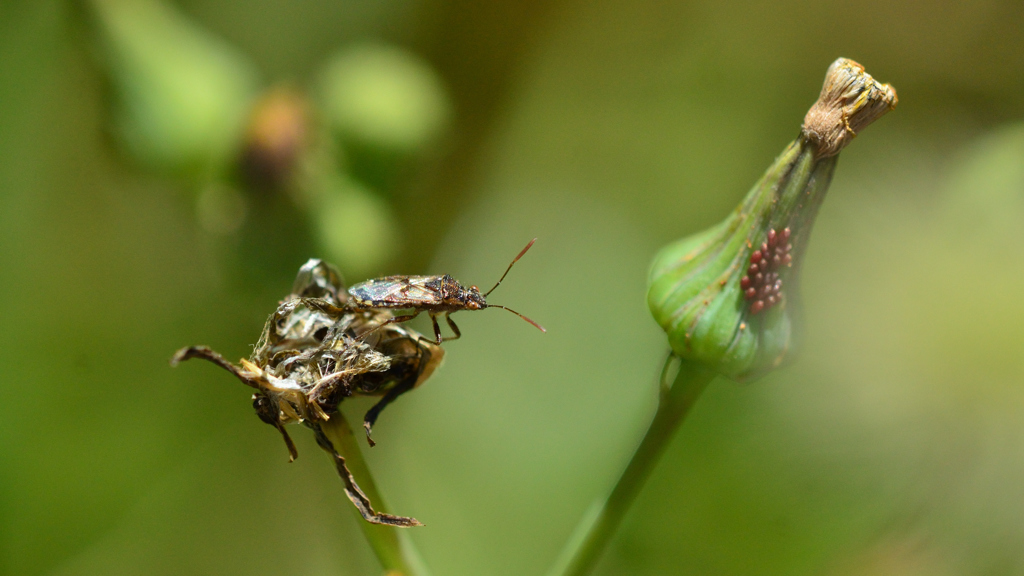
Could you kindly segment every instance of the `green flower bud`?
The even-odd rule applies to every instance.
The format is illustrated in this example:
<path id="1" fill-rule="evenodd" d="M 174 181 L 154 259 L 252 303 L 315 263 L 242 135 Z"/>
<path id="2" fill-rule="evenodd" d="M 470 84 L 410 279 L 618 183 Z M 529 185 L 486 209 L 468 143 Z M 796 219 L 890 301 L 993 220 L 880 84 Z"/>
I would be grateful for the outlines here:
<path id="1" fill-rule="evenodd" d="M 808 112 L 799 137 L 789 145 L 729 217 L 716 226 L 666 246 L 656 255 L 649 277 L 648 304 L 655 319 L 667 333 L 674 354 L 703 365 L 737 381 L 753 380 L 782 364 L 793 348 L 798 296 L 799 269 L 815 216 L 829 186 L 839 152 L 862 129 L 894 107 L 898 101 L 893 87 L 878 83 L 856 62 L 840 58 L 828 70 L 820 98 Z"/>
<path id="2" fill-rule="evenodd" d="M 379 269 L 398 253 L 402 240 L 396 217 L 389 203 L 371 190 L 352 179 L 339 173 L 329 172 L 321 175 L 312 185 L 311 212 L 316 233 L 327 255 L 352 277 L 363 277 Z"/>
<path id="3" fill-rule="evenodd" d="M 227 165 L 235 151 L 249 104 L 256 87 L 256 74 L 247 60 L 224 42 L 207 34 L 171 7 L 157 0 L 92 0 L 89 4 L 93 10 L 103 59 L 115 100 L 115 131 L 126 151 L 138 161 L 149 167 L 186 176 L 203 175 Z"/>
<path id="4" fill-rule="evenodd" d="M 349 49 L 335 56 L 325 68 L 320 79 L 320 105 L 331 127 L 346 140 L 353 140 L 362 145 L 384 151 L 406 153 L 415 151 L 437 136 L 449 119 L 451 106 L 441 81 L 431 67 L 414 55 L 396 47 L 367 45 Z"/>
<path id="5" fill-rule="evenodd" d="M 328 62 L 319 78 L 317 96 L 322 116 L 345 156 L 349 175 L 380 192 L 389 193 L 399 185 L 405 164 L 437 138 L 448 124 L 452 106 L 440 78 L 428 64 L 413 54 L 397 47 L 364 45 L 348 49 L 336 55 Z"/>

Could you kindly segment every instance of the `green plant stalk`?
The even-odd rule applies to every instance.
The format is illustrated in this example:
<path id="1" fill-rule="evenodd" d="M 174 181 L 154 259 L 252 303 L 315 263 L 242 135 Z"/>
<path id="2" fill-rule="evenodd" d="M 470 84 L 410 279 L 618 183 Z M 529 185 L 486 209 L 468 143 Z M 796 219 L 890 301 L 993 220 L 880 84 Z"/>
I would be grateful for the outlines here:
<path id="1" fill-rule="evenodd" d="M 359 525 L 376 556 L 380 562 L 387 576 L 429 576 L 429 571 L 413 545 L 405 528 L 400 528 L 366 522 L 353 507 Z M 329 420 L 321 425 L 324 432 L 330 439 L 340 455 L 345 458 L 346 464 L 362 490 L 378 511 L 388 511 L 385 502 L 375 483 L 366 461 L 363 457 L 358 440 L 342 413 L 338 410 Z"/>
<path id="2" fill-rule="evenodd" d="M 671 387 L 662 391 L 657 411 L 643 439 L 614 488 L 604 501 L 598 501 L 584 517 L 568 542 L 554 568 L 549 572 L 549 576 L 582 576 L 589 573 L 597 563 L 611 538 L 655 467 L 678 427 L 689 413 L 699 397 L 716 375 L 713 371 L 691 362 L 683 361 Z"/>

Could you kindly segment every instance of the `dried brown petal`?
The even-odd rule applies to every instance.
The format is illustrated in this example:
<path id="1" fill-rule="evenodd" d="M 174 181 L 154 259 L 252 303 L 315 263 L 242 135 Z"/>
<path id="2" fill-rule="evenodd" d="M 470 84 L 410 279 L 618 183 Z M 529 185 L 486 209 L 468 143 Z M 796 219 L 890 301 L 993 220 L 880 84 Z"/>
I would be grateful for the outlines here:
<path id="1" fill-rule="evenodd" d="M 890 84 L 881 84 L 865 71 L 863 66 L 853 60 L 839 58 L 828 69 L 820 97 L 806 114 L 802 129 L 803 136 L 817 147 L 817 157 L 822 158 L 836 155 L 864 128 L 896 106 L 898 99 L 895 89 Z"/>

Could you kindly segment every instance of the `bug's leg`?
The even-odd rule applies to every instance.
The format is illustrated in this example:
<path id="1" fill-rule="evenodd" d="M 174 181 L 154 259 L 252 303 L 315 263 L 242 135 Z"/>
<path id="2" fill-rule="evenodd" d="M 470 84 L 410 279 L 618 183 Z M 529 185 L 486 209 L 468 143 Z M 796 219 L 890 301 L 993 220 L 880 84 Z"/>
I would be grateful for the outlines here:
<path id="1" fill-rule="evenodd" d="M 416 387 L 420 377 L 432 358 L 431 352 L 419 343 L 419 341 L 430 342 L 420 335 L 415 339 L 408 338 L 417 348 L 417 363 L 415 372 L 409 375 L 391 390 L 376 404 L 367 412 L 364 418 L 364 427 L 366 431 L 368 441 L 371 447 L 376 445 L 371 436 L 372 428 L 383 409 L 400 395 Z"/>
<path id="2" fill-rule="evenodd" d="M 418 375 L 418 373 L 398 383 L 390 390 L 372 407 L 365 414 L 363 424 L 368 442 L 371 447 L 376 446 L 371 435 L 372 428 L 380 414 L 386 406 L 395 400 L 399 396 L 412 389 L 415 385 Z"/>
<path id="3" fill-rule="evenodd" d="M 450 327 L 455 335 L 450 337 L 445 338 L 444 341 L 459 339 L 461 337 L 461 333 L 458 327 L 450 317 L 450 313 L 446 313 L 445 318 L 447 323 Z M 438 344 L 442 343 L 439 340 Z"/>
<path id="4" fill-rule="evenodd" d="M 322 312 L 333 318 L 338 318 L 347 313 L 353 310 L 345 306 L 336 306 L 325 299 L 321 298 L 300 298 L 301 303 L 310 310 L 314 310 Z"/>
<path id="5" fill-rule="evenodd" d="M 289 452 L 289 462 L 293 462 L 298 456 L 296 447 L 290 436 L 282 424 L 279 421 L 272 424 L 281 434 Z"/>
<path id="6" fill-rule="evenodd" d="M 345 459 L 336 450 L 330 440 L 323 432 L 319 425 L 313 427 L 318 445 L 330 455 L 334 461 L 337 471 L 345 486 L 345 492 L 365 520 L 371 523 L 403 527 L 424 526 L 416 518 L 398 516 L 374 511 L 369 500 L 356 483 L 354 478 L 346 466 Z"/>
<path id="7" fill-rule="evenodd" d="M 293 442 L 279 418 L 279 407 L 269 398 L 261 394 L 254 394 L 252 399 L 254 409 L 259 418 L 264 422 L 275 427 L 281 434 L 284 440 L 289 453 L 289 462 L 294 461 L 298 456 L 297 450 Z"/>
<path id="8" fill-rule="evenodd" d="M 376 331 L 381 329 L 390 324 L 399 323 L 409 321 L 415 318 L 419 315 L 420 311 L 417 310 L 412 314 L 393 317 L 367 331 L 360 335 L 360 339 L 365 339 L 366 336 Z"/>
<path id="9" fill-rule="evenodd" d="M 440 345 L 445 339 L 442 337 L 440 328 L 435 314 L 431 313 L 430 315 L 436 340 L 435 341 L 436 344 Z"/>
<path id="10" fill-rule="evenodd" d="M 173 356 L 170 361 L 171 366 L 177 366 L 180 362 L 194 358 L 198 358 L 206 360 L 213 363 L 230 372 L 245 384 L 256 389 L 260 388 L 257 381 L 250 376 L 247 372 L 236 366 L 228 361 L 222 356 L 206 346 L 193 346 L 180 349 Z"/>
<path id="11" fill-rule="evenodd" d="M 399 323 L 409 321 L 417 317 L 421 313 L 418 310 L 412 314 L 399 316 L 395 316 L 384 323 L 380 325 L 382 327 L 389 324 L 395 323 Z"/>

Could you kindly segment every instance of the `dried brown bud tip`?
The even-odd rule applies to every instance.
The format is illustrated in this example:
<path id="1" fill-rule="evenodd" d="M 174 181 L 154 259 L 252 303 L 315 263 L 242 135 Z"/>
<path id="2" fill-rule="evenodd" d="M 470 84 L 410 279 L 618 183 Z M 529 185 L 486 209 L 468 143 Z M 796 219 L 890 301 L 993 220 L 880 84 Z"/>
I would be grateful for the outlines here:
<path id="1" fill-rule="evenodd" d="M 864 128 L 896 106 L 898 99 L 895 89 L 889 84 L 881 84 L 872 78 L 859 63 L 840 57 L 829 67 L 820 97 L 807 113 L 802 129 L 803 136 L 817 146 L 817 157 L 822 158 L 836 155 Z"/>
<path id="2" fill-rule="evenodd" d="M 309 140 L 310 120 L 307 104 L 303 96 L 287 88 L 278 88 L 266 93 L 252 108 L 243 146 L 241 161 L 242 174 L 248 184 L 263 189 L 280 187 L 286 184 L 295 171 Z"/>

